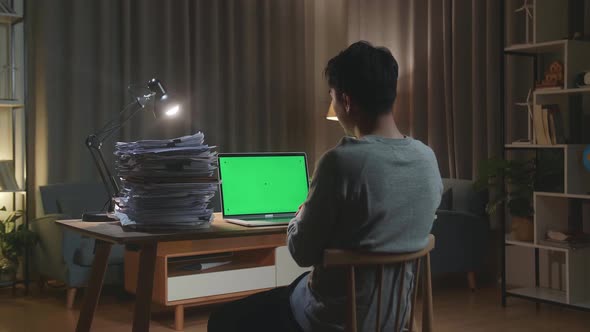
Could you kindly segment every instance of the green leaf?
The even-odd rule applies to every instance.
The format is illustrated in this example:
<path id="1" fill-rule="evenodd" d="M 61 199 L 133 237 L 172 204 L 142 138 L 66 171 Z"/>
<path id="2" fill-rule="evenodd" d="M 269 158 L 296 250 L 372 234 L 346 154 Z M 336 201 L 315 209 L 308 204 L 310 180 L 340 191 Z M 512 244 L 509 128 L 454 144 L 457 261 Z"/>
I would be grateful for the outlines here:
<path id="1" fill-rule="evenodd" d="M 37 234 L 29 229 L 28 228 L 21 219 L 24 214 L 24 211 L 17 210 L 8 214 L 4 220 L 0 220 L 0 253 L 2 257 L 18 265 L 18 259 L 23 256 L 27 247 L 37 244 L 39 238 Z"/>
<path id="2" fill-rule="evenodd" d="M 532 215 L 532 203 L 533 193 L 535 189 L 535 179 L 543 174 L 543 180 L 548 179 L 547 175 L 559 174 L 559 168 L 549 166 L 541 173 L 537 173 L 537 161 L 534 159 L 520 159 L 506 160 L 498 158 L 493 158 L 480 162 L 478 176 L 474 184 L 475 189 L 483 189 L 487 187 L 495 194 L 491 199 L 486 208 L 487 214 L 494 214 L 504 202 L 512 216 L 528 216 Z M 504 192 L 500 192 L 503 182 L 506 186 Z"/>

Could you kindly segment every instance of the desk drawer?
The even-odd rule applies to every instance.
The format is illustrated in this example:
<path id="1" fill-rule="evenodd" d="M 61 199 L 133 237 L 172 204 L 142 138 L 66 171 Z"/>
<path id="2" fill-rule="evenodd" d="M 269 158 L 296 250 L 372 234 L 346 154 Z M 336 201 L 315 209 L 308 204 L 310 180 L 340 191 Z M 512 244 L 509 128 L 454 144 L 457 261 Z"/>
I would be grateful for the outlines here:
<path id="1" fill-rule="evenodd" d="M 251 290 L 267 288 L 272 288 L 276 286 L 275 270 L 275 266 L 264 266 L 260 267 L 197 274 L 172 277 L 169 277 L 167 281 L 167 302 L 175 301 L 193 298 L 246 291 Z"/>
<path id="2" fill-rule="evenodd" d="M 203 240 L 164 242 L 158 244 L 158 256 L 166 256 L 170 257 L 185 256 L 195 254 L 206 254 L 210 253 L 234 251 L 249 250 L 265 248 L 274 248 L 285 245 L 286 238 L 286 234 L 271 234 L 269 235 L 250 236 L 229 238 L 219 238 Z"/>

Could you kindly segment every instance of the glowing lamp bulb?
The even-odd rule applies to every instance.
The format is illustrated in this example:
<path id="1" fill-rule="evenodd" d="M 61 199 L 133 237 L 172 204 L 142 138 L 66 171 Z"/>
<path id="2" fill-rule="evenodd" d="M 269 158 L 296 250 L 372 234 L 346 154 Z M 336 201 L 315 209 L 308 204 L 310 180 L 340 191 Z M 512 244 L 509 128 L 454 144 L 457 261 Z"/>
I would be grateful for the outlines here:
<path id="1" fill-rule="evenodd" d="M 165 113 L 166 116 L 175 116 L 179 111 L 179 105 L 174 105 L 166 110 Z"/>

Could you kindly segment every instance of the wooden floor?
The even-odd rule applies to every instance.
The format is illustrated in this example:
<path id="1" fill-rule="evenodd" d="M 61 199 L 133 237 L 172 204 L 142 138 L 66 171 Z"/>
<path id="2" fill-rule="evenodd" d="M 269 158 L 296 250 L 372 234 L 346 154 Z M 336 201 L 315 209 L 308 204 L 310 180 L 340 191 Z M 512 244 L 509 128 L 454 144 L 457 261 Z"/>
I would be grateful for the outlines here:
<path id="1" fill-rule="evenodd" d="M 544 332 L 590 332 L 590 313 L 570 310 L 542 304 L 538 312 L 532 302 L 511 298 L 507 308 L 502 308 L 499 303 L 499 292 L 493 288 L 481 289 L 474 293 L 462 288 L 449 288 L 443 289 L 439 287 L 434 290 L 435 327 L 437 332 L 464 331 L 481 332 L 485 331 Z M 21 291 L 16 297 L 12 297 L 11 292 L 5 289 L 0 290 L 0 332 L 74 331 L 82 297 L 78 296 L 74 310 L 65 310 L 65 290 L 57 288 L 47 290 L 42 294 L 34 290 L 30 296 L 24 296 Z M 113 289 L 106 289 L 99 305 L 92 331 L 116 332 L 130 330 L 132 317 L 133 299 Z M 207 318 L 212 308 L 195 308 L 187 310 L 186 316 L 185 331 L 206 331 Z M 158 311 L 152 316 L 151 331 L 163 331 L 172 332 L 173 313 L 154 309 Z"/>

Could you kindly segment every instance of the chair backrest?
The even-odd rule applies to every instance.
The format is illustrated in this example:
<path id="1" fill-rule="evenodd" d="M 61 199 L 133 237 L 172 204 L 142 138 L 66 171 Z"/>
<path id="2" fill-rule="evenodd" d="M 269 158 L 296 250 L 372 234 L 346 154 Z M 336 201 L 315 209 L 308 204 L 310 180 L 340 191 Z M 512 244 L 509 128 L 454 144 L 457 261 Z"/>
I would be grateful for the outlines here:
<path id="1" fill-rule="evenodd" d="M 72 218 L 80 218 L 85 211 L 98 211 L 102 210 L 109 197 L 103 185 L 98 183 L 88 184 L 79 184 L 53 184 L 40 187 L 41 197 L 45 214 L 62 214 L 67 215 Z"/>
<path id="2" fill-rule="evenodd" d="M 423 297 L 422 304 L 423 308 L 422 327 L 422 332 L 433 332 L 433 319 L 432 296 L 430 262 L 430 251 L 435 247 L 435 239 L 433 235 L 429 235 L 427 247 L 417 252 L 400 254 L 380 253 L 365 253 L 356 251 L 332 249 L 324 250 L 324 264 L 325 268 L 338 267 L 347 267 L 347 312 L 346 331 L 357 332 L 356 310 L 355 267 L 377 267 L 376 282 L 378 289 L 376 325 L 376 331 L 380 332 L 381 322 L 381 301 L 383 289 L 383 272 L 385 266 L 400 265 L 402 277 L 397 278 L 399 283 L 398 287 L 391 287 L 393 293 L 398 289 L 397 299 L 394 331 L 403 331 L 401 325 L 403 321 L 400 317 L 405 279 L 406 263 L 410 263 L 414 270 L 414 277 L 416 281 L 420 280 L 420 264 L 424 264 L 424 270 L 422 278 L 423 284 Z M 414 316 L 418 286 L 417 281 L 412 291 L 410 318 L 408 319 L 409 331 L 414 331 Z"/>

